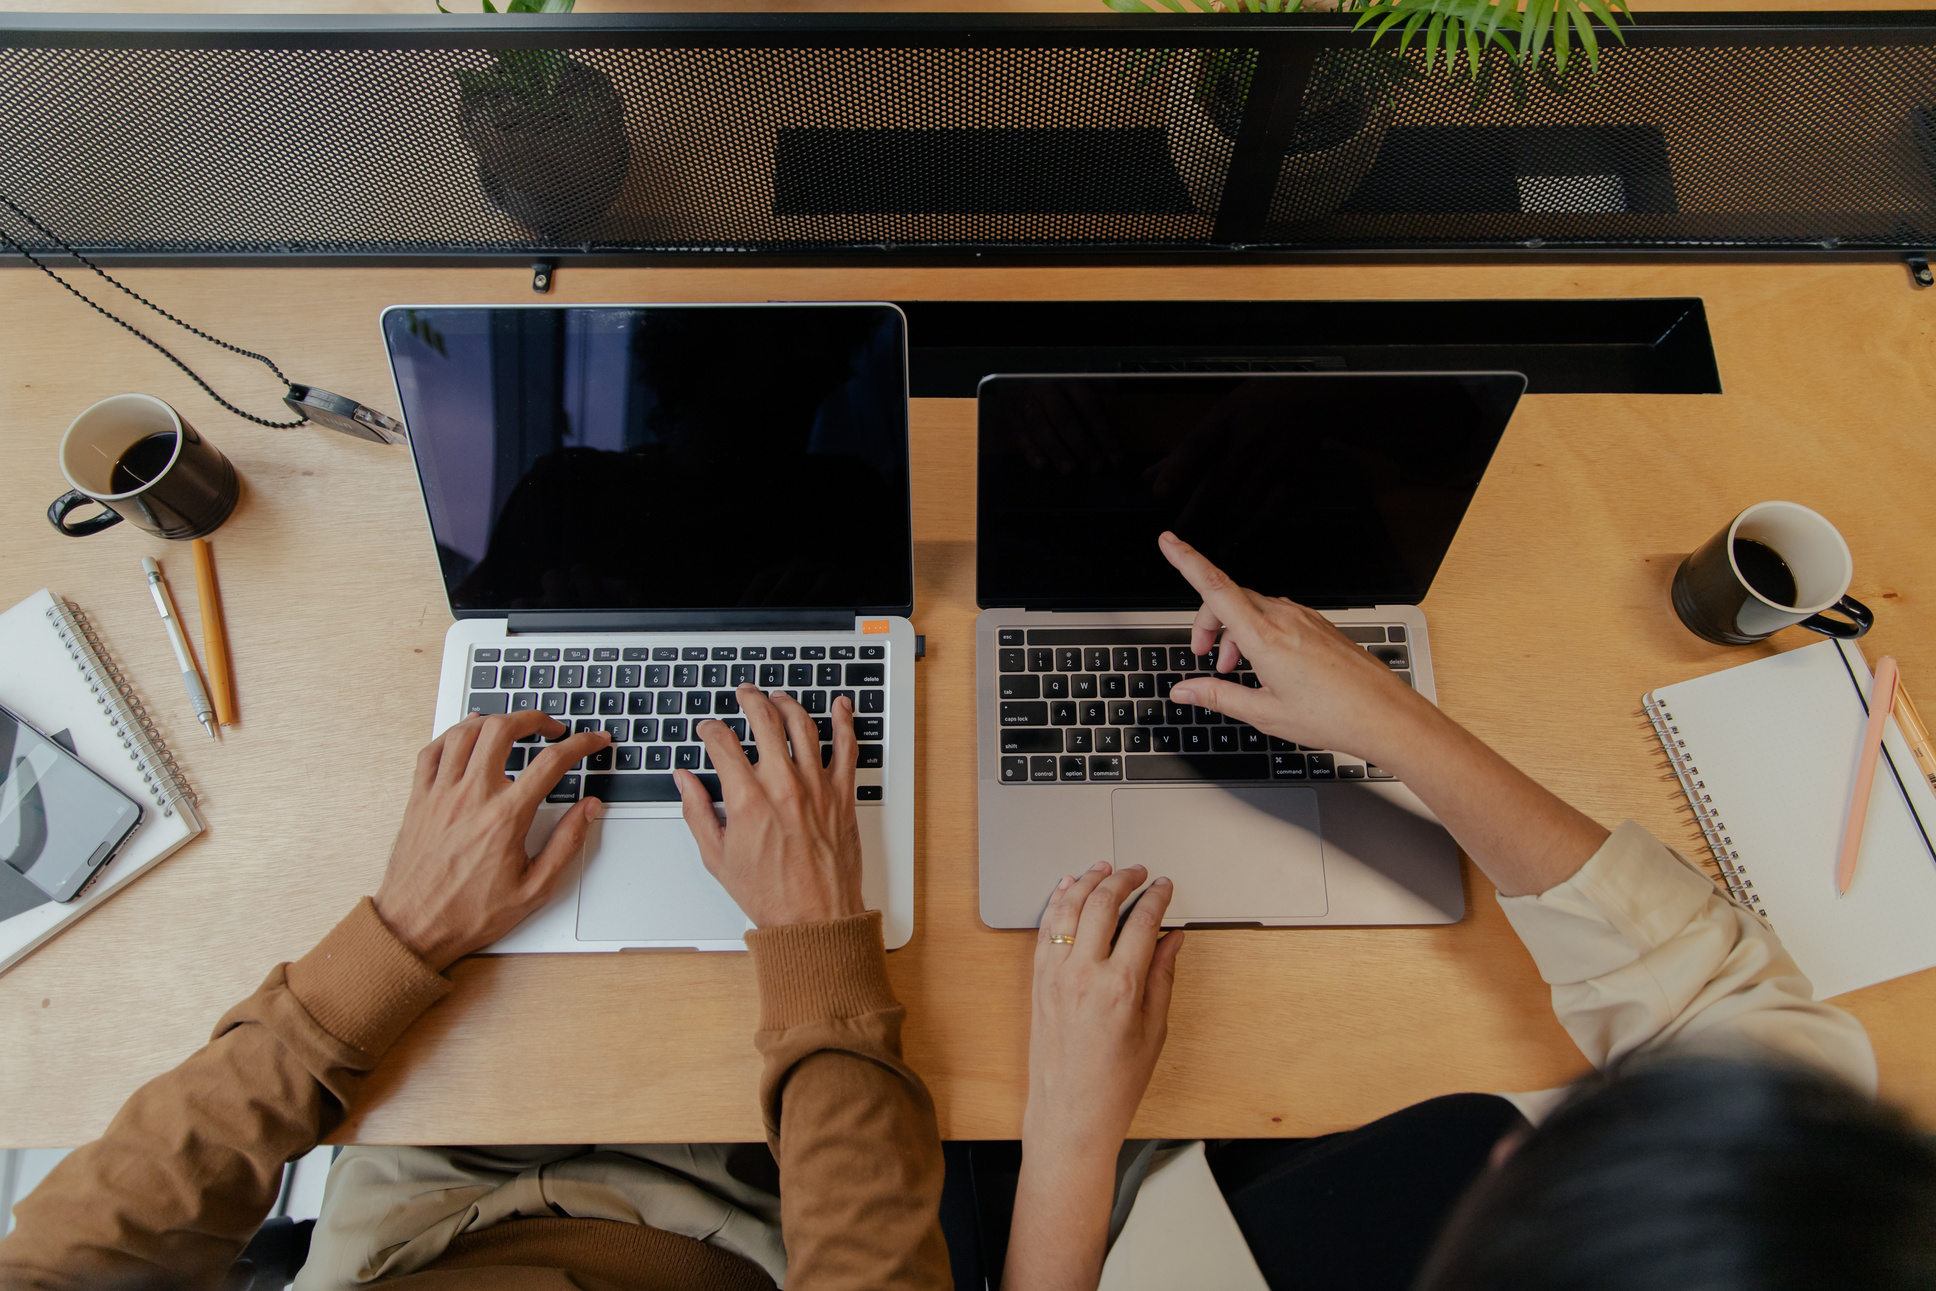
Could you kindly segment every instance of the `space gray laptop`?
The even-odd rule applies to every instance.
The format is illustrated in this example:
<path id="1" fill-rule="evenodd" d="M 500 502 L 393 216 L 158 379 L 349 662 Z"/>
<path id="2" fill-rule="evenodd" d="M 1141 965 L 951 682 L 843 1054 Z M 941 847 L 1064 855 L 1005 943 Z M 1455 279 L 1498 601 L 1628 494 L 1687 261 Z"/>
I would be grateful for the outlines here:
<path id="1" fill-rule="evenodd" d="M 976 667 L 980 914 L 992 928 L 1036 927 L 1056 881 L 1101 861 L 1143 865 L 1176 881 L 1166 926 L 1259 926 L 1453 923 L 1465 913 L 1456 843 L 1421 801 L 1388 771 L 1341 750 L 1304 747 L 1168 698 L 1178 680 L 1210 671 L 1212 659 L 1191 655 L 1189 625 L 1201 599 L 1158 551 L 1156 536 L 1171 528 L 1246 587 L 1310 605 L 1422 695 L 1437 702 L 1429 636 L 1419 603 L 1430 586 L 1527 381 L 1520 373 L 1302 373 L 987 377 L 979 389 Z M 1246 661 L 1233 678 L 1255 685 Z"/>
<path id="2" fill-rule="evenodd" d="M 541 807 L 528 844 L 535 849 L 572 802 L 594 795 L 606 806 L 550 902 L 489 949 L 495 953 L 663 949 L 740 950 L 750 921 L 704 868 L 682 814 L 674 772 L 689 769 L 719 804 L 720 778 L 697 734 L 701 721 L 722 720 L 757 757 L 735 694 L 743 682 L 794 696 L 813 718 L 827 759 L 834 702 L 849 699 L 859 743 L 855 790 L 866 906 L 882 911 L 887 947 L 906 944 L 913 926 L 915 651 L 905 316 L 892 304 L 397 306 L 383 311 L 382 326 L 454 623 L 446 637 L 433 729 L 440 732 L 470 713 L 548 712 L 573 731 L 606 730 L 613 743 L 566 774 Z M 520 777 L 546 742 L 534 734 L 512 748 L 505 773 Z"/>

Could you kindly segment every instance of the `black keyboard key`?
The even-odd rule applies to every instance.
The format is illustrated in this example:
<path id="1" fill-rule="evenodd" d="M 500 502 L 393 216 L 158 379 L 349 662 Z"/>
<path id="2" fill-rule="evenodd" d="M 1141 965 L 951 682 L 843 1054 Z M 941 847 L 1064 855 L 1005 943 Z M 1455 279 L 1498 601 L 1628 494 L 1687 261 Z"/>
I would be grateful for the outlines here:
<path id="1" fill-rule="evenodd" d="M 1396 671 L 1393 675 L 1400 679 L 1409 686 L 1415 686 L 1413 679 L 1413 674 L 1408 670 L 1404 671 Z"/>
<path id="2" fill-rule="evenodd" d="M 1072 753 L 1088 753 L 1093 751 L 1092 736 L 1090 730 L 1077 728 L 1069 730 L 1066 734 L 1067 740 L 1067 750 Z"/>
<path id="3" fill-rule="evenodd" d="M 525 678 L 526 668 L 522 666 L 507 666 L 499 669 L 499 678 L 496 684 L 500 688 L 511 690 L 522 688 L 526 683 Z"/>
<path id="4" fill-rule="evenodd" d="M 1336 625 L 1339 631 L 1350 640 L 1359 644 L 1382 643 L 1387 639 L 1385 629 L 1381 626 L 1350 624 Z"/>
<path id="5" fill-rule="evenodd" d="M 635 775 L 608 774 L 586 776 L 585 794 L 609 802 L 679 802 L 682 798 L 672 775 L 639 774 Z M 722 800 L 717 774 L 701 774 L 696 776 L 714 802 Z"/>
<path id="6" fill-rule="evenodd" d="M 622 657 L 625 661 L 640 662 L 648 660 L 650 656 L 650 649 L 643 647 L 628 647 L 623 650 Z"/>
<path id="7" fill-rule="evenodd" d="M 659 721 L 655 718 L 638 718 L 632 720 L 631 738 L 640 744 L 650 743 L 659 739 Z"/>
<path id="8" fill-rule="evenodd" d="M 816 729 L 818 741 L 823 742 L 831 741 L 832 735 L 832 719 L 828 717 L 814 717 L 813 721 Z"/>
<path id="9" fill-rule="evenodd" d="M 1054 755 L 1031 756 L 1029 760 L 1031 782 L 1053 782 L 1057 779 L 1058 757 Z"/>
<path id="10" fill-rule="evenodd" d="M 533 654 L 533 659 L 537 662 L 556 663 L 560 657 L 560 651 L 556 648 L 536 648 Z"/>
<path id="11" fill-rule="evenodd" d="M 1079 720 L 1086 726 L 1102 726 L 1107 724 L 1106 704 L 1102 701 L 1101 700 L 1078 701 Z"/>
<path id="12" fill-rule="evenodd" d="M 711 648 L 710 656 L 713 661 L 733 662 L 738 656 L 738 651 L 736 647 L 728 646 L 715 646 Z"/>
<path id="13" fill-rule="evenodd" d="M 1034 672 L 1048 672 L 1053 670 L 1054 664 L 1054 650 L 1050 648 L 1029 648 L 1028 653 L 1028 670 Z"/>
<path id="14" fill-rule="evenodd" d="M 1069 755 L 1061 758 L 1060 763 L 1060 780 L 1065 781 L 1081 781 L 1086 780 L 1086 769 L 1087 765 L 1085 757 Z"/>
<path id="15" fill-rule="evenodd" d="M 1069 680 L 1067 676 L 1059 674 L 1055 674 L 1042 677 L 1043 697 L 1049 699 L 1070 699 Z"/>
<path id="16" fill-rule="evenodd" d="M 1156 697 L 1154 674 L 1140 673 L 1128 677 L 1129 697 L 1136 699 L 1147 699 Z"/>
<path id="17" fill-rule="evenodd" d="M 879 741 L 884 739 L 884 719 L 877 716 L 863 716 L 854 718 L 856 737 L 862 741 Z"/>
<path id="18" fill-rule="evenodd" d="M 1407 630 L 1404 626 L 1393 625 L 1388 630 L 1390 642 L 1403 643 L 1407 641 Z"/>
<path id="19" fill-rule="evenodd" d="M 1156 679 L 1156 694 L 1158 698 L 1168 699 L 1175 685 L 1183 679 L 1182 675 L 1178 673 L 1164 673 L 1158 675 Z"/>
<path id="20" fill-rule="evenodd" d="M 585 763 L 587 770 L 600 771 L 610 770 L 613 766 L 614 752 L 610 745 L 588 756 Z"/>
<path id="21" fill-rule="evenodd" d="M 1122 700 L 1107 701 L 1109 723 L 1119 726 L 1133 725 L 1136 720 L 1136 710 L 1134 701 Z"/>
<path id="22" fill-rule="evenodd" d="M 802 706 L 809 714 L 825 714 L 828 710 L 828 696 L 825 690 L 814 689 L 802 692 L 801 699 Z"/>
<path id="23" fill-rule="evenodd" d="M 1137 725 L 1152 726 L 1162 724 L 1164 713 L 1164 706 L 1161 701 L 1152 700 L 1131 701 L 1135 708 L 1135 717 Z"/>
<path id="24" fill-rule="evenodd" d="M 598 712 L 602 715 L 623 714 L 626 710 L 626 697 L 624 692 L 616 691 L 600 692 L 599 699 Z"/>
<path id="25" fill-rule="evenodd" d="M 786 665 L 778 663 L 760 664 L 757 684 L 764 690 L 773 690 L 784 686 Z"/>
<path id="26" fill-rule="evenodd" d="M 585 668 L 581 665 L 569 665 L 561 665 L 558 669 L 558 684 L 561 688 L 574 689 L 584 685 Z"/>
<path id="27" fill-rule="evenodd" d="M 1307 774 L 1304 754 L 1292 752 L 1278 752 L 1270 754 L 1270 759 L 1273 777 L 1281 779 L 1305 780 Z"/>
<path id="28" fill-rule="evenodd" d="M 856 765 L 861 768 L 881 768 L 884 764 L 884 747 L 879 744 L 868 744 L 859 746 L 858 759 Z"/>
<path id="29" fill-rule="evenodd" d="M 711 712 L 711 696 L 709 692 L 699 691 L 690 693 L 685 696 L 685 713 L 696 715 L 701 715 Z"/>
<path id="30" fill-rule="evenodd" d="M 546 801 L 550 803 L 566 803 L 578 801 L 581 777 L 575 774 L 565 774 L 547 795 Z"/>
<path id="31" fill-rule="evenodd" d="M 860 692 L 858 698 L 858 711 L 862 713 L 884 713 L 885 699 L 885 692 L 877 689 L 869 689 Z"/>
<path id="32" fill-rule="evenodd" d="M 829 692 L 830 711 L 835 703 L 843 697 L 847 699 L 850 712 L 858 711 L 857 707 L 856 692 L 846 689 L 835 689 Z"/>
<path id="33" fill-rule="evenodd" d="M 670 666 L 665 664 L 654 664 L 644 668 L 643 679 L 643 685 L 648 688 L 655 689 L 664 689 L 670 685 Z"/>
<path id="34" fill-rule="evenodd" d="M 1217 655 L 1212 653 L 1196 656 L 1196 664 L 1195 671 L 1206 673 L 1212 673 L 1216 671 L 1216 663 Z"/>
<path id="35" fill-rule="evenodd" d="M 572 724 L 574 733 L 594 733 L 602 730 L 601 722 L 594 718 L 581 718 L 575 718 Z"/>
<path id="36" fill-rule="evenodd" d="M 679 657 L 684 661 L 694 663 L 706 661 L 708 654 L 707 647 L 683 647 Z"/>
<path id="37" fill-rule="evenodd" d="M 587 691 L 572 692 L 570 704 L 570 712 L 574 715 L 587 715 L 596 713 L 598 696 L 595 692 Z"/>
<path id="38" fill-rule="evenodd" d="M 1344 764 L 1336 768 L 1338 780 L 1365 780 L 1365 768 L 1357 764 Z"/>
<path id="39" fill-rule="evenodd" d="M 1092 699 L 1098 696 L 1097 677 L 1091 673 L 1071 677 L 1071 685 L 1072 697 L 1078 699 Z"/>
<path id="40" fill-rule="evenodd" d="M 1067 726 L 1075 724 L 1077 715 L 1074 701 L 1062 700 L 1049 702 L 1050 718 L 1051 724 L 1058 726 Z"/>
<path id="41" fill-rule="evenodd" d="M 537 708 L 538 697 L 536 693 L 527 691 L 513 694 L 511 699 L 510 712 L 520 712 L 533 711 Z"/>
<path id="42" fill-rule="evenodd" d="M 799 649 L 799 658 L 803 660 L 821 660 L 826 658 L 826 647 L 820 646 L 807 646 Z"/>
<path id="43" fill-rule="evenodd" d="M 582 663 L 588 661 L 590 657 L 590 652 L 588 648 L 564 648 L 563 657 L 566 663 Z"/>
<path id="44" fill-rule="evenodd" d="M 1135 727 L 1122 732 L 1124 743 L 1124 751 L 1130 753 L 1146 753 L 1152 751 L 1152 731 L 1147 728 Z"/>
<path id="45" fill-rule="evenodd" d="M 1005 648 L 998 651 L 998 660 L 999 670 L 1004 673 L 1026 671 L 1026 652 L 1021 648 Z"/>
<path id="46" fill-rule="evenodd" d="M 1100 678 L 1100 693 L 1103 698 L 1110 699 L 1127 697 L 1127 678 L 1120 674 L 1111 674 Z"/>
<path id="47" fill-rule="evenodd" d="M 766 647 L 755 646 L 741 647 L 739 657 L 742 662 L 758 662 L 767 659 L 768 655 Z"/>
<path id="48" fill-rule="evenodd" d="M 1241 750 L 1247 752 L 1262 752 L 1266 750 L 1267 741 L 1265 735 L 1255 728 L 1247 726 L 1238 727 L 1238 736 L 1241 743 Z"/>
<path id="49" fill-rule="evenodd" d="M 1191 720 L 1196 724 L 1209 726 L 1221 724 L 1223 720 L 1222 715 L 1214 710 L 1198 706 L 1193 708 Z"/>
<path id="50" fill-rule="evenodd" d="M 805 688 L 813 685 L 813 666 L 809 664 L 797 663 L 787 665 L 785 686 L 792 688 Z"/>
<path id="51" fill-rule="evenodd" d="M 1002 730 L 998 737 L 1000 749 L 1003 754 L 1060 753 L 1063 749 L 1063 731 L 1053 728 L 1029 729 L 1011 729 Z"/>
<path id="52" fill-rule="evenodd" d="M 657 647 L 652 649 L 651 657 L 654 662 L 668 662 L 675 661 L 680 657 L 677 648 L 669 647 Z"/>
<path id="53" fill-rule="evenodd" d="M 1020 646 L 1024 644 L 1024 629 L 998 629 L 998 644 L 1002 646 Z"/>
<path id="54" fill-rule="evenodd" d="M 858 785 L 855 790 L 857 802 L 877 802 L 883 799 L 883 786 L 877 785 Z"/>
<path id="55" fill-rule="evenodd" d="M 1293 750 L 1296 746 L 1290 741 L 1274 736 L 1268 736 L 1269 749 L 1273 752 Z"/>
<path id="56" fill-rule="evenodd" d="M 1102 673 L 1110 670 L 1110 653 L 1108 647 L 1088 647 L 1083 652 L 1083 666 L 1085 671 L 1092 673 Z"/>
<path id="57" fill-rule="evenodd" d="M 1056 669 L 1061 672 L 1068 673 L 1080 672 L 1082 668 L 1082 649 L 1075 647 L 1064 647 L 1055 650 Z"/>
<path id="58" fill-rule="evenodd" d="M 1210 733 L 1211 739 L 1211 751 L 1217 753 L 1232 753 L 1240 751 L 1237 731 L 1227 726 L 1213 729 Z"/>
<path id="59" fill-rule="evenodd" d="M 885 662 L 866 662 L 845 665 L 844 684 L 851 687 L 884 685 L 885 679 Z"/>
<path id="60" fill-rule="evenodd" d="M 1142 647 L 1140 668 L 1150 673 L 1162 672 L 1168 668 L 1168 653 L 1163 647 L 1153 646 Z"/>
<path id="61" fill-rule="evenodd" d="M 1336 778 L 1335 755 L 1324 752 L 1314 752 L 1306 755 L 1310 780 L 1332 780 Z"/>
<path id="62" fill-rule="evenodd" d="M 562 730 L 557 735 L 547 735 L 543 737 L 545 743 L 550 744 L 557 743 L 567 738 L 573 733 L 570 721 L 561 719 L 560 723 Z"/>
<path id="63" fill-rule="evenodd" d="M 592 665 L 587 671 L 585 684 L 590 688 L 597 689 L 613 686 L 613 665 Z"/>
<path id="64" fill-rule="evenodd" d="M 1367 764 L 1366 769 L 1369 780 L 1392 780 L 1396 778 L 1394 773 L 1371 764 Z"/>
<path id="65" fill-rule="evenodd" d="M 776 661 L 789 661 L 797 658 L 798 652 L 795 647 L 786 646 L 780 646 L 771 648 L 769 658 Z"/>
<path id="66" fill-rule="evenodd" d="M 840 664 L 834 663 L 824 663 L 815 666 L 813 685 L 821 687 L 831 687 L 841 684 L 842 673 Z"/>
<path id="67" fill-rule="evenodd" d="M 709 689 L 716 689 L 726 686 L 729 669 L 725 664 L 709 664 L 701 669 L 701 680 L 699 684 Z"/>
<path id="68" fill-rule="evenodd" d="M 1193 724 L 1193 720 L 1195 711 L 1192 706 L 1178 704 L 1173 702 L 1164 701 L 1164 713 L 1166 724 L 1179 726 Z"/>
<path id="69" fill-rule="evenodd" d="M 682 712 L 682 693 L 675 690 L 657 692 L 655 710 L 660 715 L 676 715 Z"/>
<path id="70" fill-rule="evenodd" d="M 530 668 L 528 684 L 535 689 L 543 690 L 553 687 L 556 683 L 556 666 L 548 665 L 535 665 Z"/>
<path id="71" fill-rule="evenodd" d="M 1123 777 L 1123 758 L 1115 755 L 1098 755 L 1089 757 L 1088 764 L 1089 780 L 1094 781 L 1120 781 Z"/>
<path id="72" fill-rule="evenodd" d="M 686 744 L 676 747 L 674 763 L 676 768 L 691 770 L 699 770 L 703 751 L 701 745 L 691 744 Z"/>
<path id="73" fill-rule="evenodd" d="M 646 691 L 635 691 L 628 695 L 627 711 L 631 714 L 648 714 L 653 711 L 654 697 L 652 692 Z"/>
<path id="74" fill-rule="evenodd" d="M 1195 667 L 1195 657 L 1187 646 L 1174 646 L 1168 650 L 1168 668 L 1178 672 L 1185 672 L 1192 671 Z"/>
<path id="75" fill-rule="evenodd" d="M 594 650 L 593 655 L 594 661 L 609 662 L 619 660 L 619 650 L 614 647 L 602 647 Z"/>
<path id="76" fill-rule="evenodd" d="M 1148 756 L 1126 758 L 1127 779 L 1131 781 L 1196 780 L 1230 781 L 1235 780 L 1265 780 L 1271 778 L 1266 756 L 1257 754 L 1199 755 L 1180 754 L 1176 755 L 1153 754 Z"/>
<path id="77" fill-rule="evenodd" d="M 1127 646 L 1113 648 L 1113 667 L 1115 671 L 1126 673 L 1137 671 L 1140 666 L 1140 657 L 1136 648 Z"/>
<path id="78" fill-rule="evenodd" d="M 643 748 L 636 744 L 626 744 L 616 750 L 617 755 L 615 769 L 623 771 L 634 771 L 642 768 Z"/>
<path id="79" fill-rule="evenodd" d="M 863 660 L 885 660 L 885 647 L 880 645 L 864 645 L 859 648 L 859 658 Z"/>
<path id="80" fill-rule="evenodd" d="M 1007 701 L 999 703 L 999 724 L 1004 727 L 1027 726 L 1044 726 L 1048 724 L 1048 704 L 1042 701 Z"/>
<path id="81" fill-rule="evenodd" d="M 718 691 L 713 696 L 713 711 L 717 714 L 735 714 L 740 712 L 741 708 L 735 692 L 731 691 Z"/>
<path id="82" fill-rule="evenodd" d="M 557 691 L 543 693 L 540 703 L 541 711 L 554 716 L 567 713 L 568 697 L 565 692 Z"/>
<path id="83" fill-rule="evenodd" d="M 1367 647 L 1369 653 L 1383 661 L 1390 668 L 1394 670 L 1406 669 L 1410 667 L 1409 648 L 1404 645 L 1374 645 Z M 504 681 L 499 683 L 509 688 L 521 683 Z M 507 674 L 518 670 L 507 668 L 502 671 Z"/>
<path id="84" fill-rule="evenodd" d="M 671 768 L 672 748 L 666 745 L 655 745 L 647 749 L 645 761 L 646 768 L 650 770 L 667 770 Z"/>
<path id="85" fill-rule="evenodd" d="M 631 689 L 639 687 L 641 683 L 642 671 L 641 665 L 635 664 L 619 665 L 616 670 L 613 684 L 624 689 Z"/>
<path id="86" fill-rule="evenodd" d="M 1198 754 L 1211 752 L 1209 736 L 1210 732 L 1204 727 L 1191 726 L 1183 728 L 1181 750 L 1187 754 Z"/>
<path id="87" fill-rule="evenodd" d="M 1003 783 L 1024 783 L 1028 778 L 1028 758 L 1020 756 L 1003 756 L 1000 760 L 1000 778 Z"/>
<path id="88" fill-rule="evenodd" d="M 672 685 L 679 689 L 691 689 L 699 685 L 699 667 L 694 664 L 681 664 L 672 668 Z"/>
<path id="89" fill-rule="evenodd" d="M 851 646 L 834 646 L 829 648 L 828 657 L 833 660 L 852 660 L 856 658 L 855 647 Z"/>
<path id="90" fill-rule="evenodd" d="M 507 773 L 513 773 L 523 769 L 526 763 L 527 749 L 514 745 L 508 752 L 504 768 Z"/>
<path id="91" fill-rule="evenodd" d="M 495 666 L 481 665 L 475 666 L 471 671 L 470 684 L 473 689 L 482 690 L 488 690 L 496 687 L 498 670 Z"/>
<path id="92" fill-rule="evenodd" d="M 473 652 L 473 662 L 494 664 L 498 662 L 501 656 L 500 650 L 496 648 L 476 648 Z"/>
<path id="93" fill-rule="evenodd" d="M 730 670 L 729 684 L 734 687 L 744 684 L 757 684 L 758 665 L 746 663 L 734 664 Z"/>
<path id="94" fill-rule="evenodd" d="M 1153 742 L 1152 751 L 1158 753 L 1178 753 L 1181 749 L 1181 731 L 1175 727 L 1150 728 Z"/>

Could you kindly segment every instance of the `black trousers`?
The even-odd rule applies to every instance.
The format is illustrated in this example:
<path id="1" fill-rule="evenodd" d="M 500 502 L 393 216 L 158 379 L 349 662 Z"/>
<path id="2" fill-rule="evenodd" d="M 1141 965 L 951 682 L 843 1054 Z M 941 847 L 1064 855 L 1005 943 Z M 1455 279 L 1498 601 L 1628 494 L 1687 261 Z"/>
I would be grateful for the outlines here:
<path id="1" fill-rule="evenodd" d="M 1353 1131 L 1306 1139 L 1228 1140 L 1207 1145 L 1209 1165 L 1263 1275 L 1273 1290 L 1408 1291 L 1439 1232 L 1462 1194 L 1485 1168 L 1492 1148 L 1504 1134 L 1527 1124 L 1510 1102 L 1491 1095 L 1461 1094 L 1426 1101 Z M 1021 1156 L 1018 1142 L 947 1142 L 942 1216 L 957 1291 L 999 1288 Z"/>

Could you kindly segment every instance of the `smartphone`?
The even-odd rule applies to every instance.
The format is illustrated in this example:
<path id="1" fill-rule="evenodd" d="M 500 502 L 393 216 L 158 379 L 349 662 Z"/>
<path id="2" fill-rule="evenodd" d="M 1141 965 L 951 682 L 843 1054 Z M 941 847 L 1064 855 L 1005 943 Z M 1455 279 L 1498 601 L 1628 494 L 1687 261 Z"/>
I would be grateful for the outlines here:
<path id="1" fill-rule="evenodd" d="M 68 750 L 5 708 L 0 707 L 0 859 L 54 900 L 67 903 L 82 894 L 141 823 L 141 806 L 86 766 Z"/>

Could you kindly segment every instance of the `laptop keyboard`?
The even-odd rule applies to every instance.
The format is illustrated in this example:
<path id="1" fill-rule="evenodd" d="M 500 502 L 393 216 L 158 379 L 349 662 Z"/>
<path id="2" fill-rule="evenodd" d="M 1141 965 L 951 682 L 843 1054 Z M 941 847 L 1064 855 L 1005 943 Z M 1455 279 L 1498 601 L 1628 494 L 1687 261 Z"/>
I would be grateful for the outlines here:
<path id="1" fill-rule="evenodd" d="M 1191 654 L 1189 628 L 1092 628 L 998 629 L 999 779 L 1005 784 L 1088 782 L 1393 780 L 1392 773 L 1345 754 L 1293 744 L 1204 708 L 1170 703 L 1171 688 L 1187 678 L 1214 675 L 1214 658 Z M 1404 625 L 1338 624 L 1340 630 L 1413 685 L 1409 642 Z M 1259 684 L 1246 659 L 1226 678 L 1254 688 Z"/>
<path id="2" fill-rule="evenodd" d="M 887 715 L 887 650 L 884 644 L 730 644 L 610 647 L 536 644 L 471 649 L 466 712 L 494 714 L 539 710 L 554 716 L 572 732 L 606 730 L 614 743 L 580 762 L 547 797 L 547 802 L 574 802 L 583 794 L 608 802 L 679 803 L 673 770 L 692 770 L 717 802 L 721 796 L 717 775 L 695 729 L 700 722 L 715 717 L 736 733 L 750 762 L 759 760 L 734 690 L 747 681 L 766 691 L 783 691 L 799 701 L 818 727 L 822 765 L 831 761 L 833 701 L 844 694 L 853 706 L 859 768 L 884 768 Z M 533 734 L 517 742 L 506 761 L 506 774 L 514 778 L 551 738 Z M 882 801 L 882 784 L 857 785 L 857 801 Z"/>

